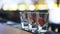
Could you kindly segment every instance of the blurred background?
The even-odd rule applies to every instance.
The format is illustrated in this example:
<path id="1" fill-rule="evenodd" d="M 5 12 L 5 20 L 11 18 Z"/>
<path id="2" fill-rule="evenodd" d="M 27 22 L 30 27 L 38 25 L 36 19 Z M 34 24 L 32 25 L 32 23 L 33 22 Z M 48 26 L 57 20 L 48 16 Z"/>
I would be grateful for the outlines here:
<path id="1" fill-rule="evenodd" d="M 15 12 L 15 11 L 10 12 L 6 11 L 7 12 L 1 11 L 0 12 L 0 18 L 2 19 L 14 21 L 20 23 L 20 17 L 19 12 Z"/>
<path id="2" fill-rule="evenodd" d="M 50 1 L 46 0 L 0 0 L 0 9 L 7 10 L 21 10 L 19 11 L 25 10 L 41 10 L 45 9 L 46 10 L 52 7 L 53 8 L 54 7 L 58 7 L 59 5 L 59 0 L 48 0 Z M 31 9 L 31 8 L 32 8 L 33 9 Z"/>
<path id="3" fill-rule="evenodd" d="M 28 31 L 33 33 L 36 34 L 37 32 L 41 32 L 41 33 L 43 32 L 44 34 L 45 32 L 49 33 L 51 31 L 52 33 L 54 32 L 55 33 L 55 32 L 60 32 L 60 29 L 59 29 L 60 28 L 60 16 L 59 16 L 59 13 L 60 13 L 59 11 L 60 11 L 60 0 L 0 0 L 0 23 L 9 25 L 9 26 L 15 27 L 15 28 L 21 29 L 26 31 Z M 49 32 L 46 31 L 49 31 Z M 52 31 L 54 31 L 52 32 Z M 57 17 L 56 16 L 57 16 Z M 36 33 L 35 33 L 36 32 Z"/>

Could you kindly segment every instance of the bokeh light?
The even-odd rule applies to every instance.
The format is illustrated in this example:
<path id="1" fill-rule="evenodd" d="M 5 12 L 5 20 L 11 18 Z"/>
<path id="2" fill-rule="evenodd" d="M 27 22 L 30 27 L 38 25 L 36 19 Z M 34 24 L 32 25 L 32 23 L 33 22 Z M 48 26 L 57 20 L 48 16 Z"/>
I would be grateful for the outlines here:
<path id="1" fill-rule="evenodd" d="M 19 9 L 20 11 L 24 11 L 26 8 L 27 7 L 23 4 L 21 4 L 20 6 L 19 4 Z"/>
<path id="2" fill-rule="evenodd" d="M 59 6 L 60 8 L 60 3 Z"/>
<path id="3" fill-rule="evenodd" d="M 45 4 L 40 4 L 39 6 L 39 10 L 48 10 L 48 6 Z"/>
<path id="4" fill-rule="evenodd" d="M 17 5 L 5 5 L 3 8 L 3 10 L 17 10 Z"/>
<path id="5" fill-rule="evenodd" d="M 35 10 L 35 6 L 33 5 L 29 5 L 29 10 L 33 10 L 31 11 Z"/>

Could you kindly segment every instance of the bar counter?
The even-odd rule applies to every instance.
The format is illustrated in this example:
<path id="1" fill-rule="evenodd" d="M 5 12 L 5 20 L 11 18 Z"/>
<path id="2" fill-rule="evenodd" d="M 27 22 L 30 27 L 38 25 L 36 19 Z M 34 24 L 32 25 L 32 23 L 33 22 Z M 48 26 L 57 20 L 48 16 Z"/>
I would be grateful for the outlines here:
<path id="1" fill-rule="evenodd" d="M 28 32 L 15 28 L 14 28 L 10 26 L 4 24 L 0 24 L 0 34 L 33 34 Z"/>

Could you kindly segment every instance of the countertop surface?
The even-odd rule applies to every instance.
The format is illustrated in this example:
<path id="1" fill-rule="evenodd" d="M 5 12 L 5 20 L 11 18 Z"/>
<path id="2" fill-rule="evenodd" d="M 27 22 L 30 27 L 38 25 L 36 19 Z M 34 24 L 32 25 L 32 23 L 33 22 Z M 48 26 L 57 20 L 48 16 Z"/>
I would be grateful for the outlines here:
<path id="1" fill-rule="evenodd" d="M 28 32 L 15 28 L 14 28 L 10 26 L 8 26 L 4 24 L 0 24 L 0 34 L 33 34 Z"/>

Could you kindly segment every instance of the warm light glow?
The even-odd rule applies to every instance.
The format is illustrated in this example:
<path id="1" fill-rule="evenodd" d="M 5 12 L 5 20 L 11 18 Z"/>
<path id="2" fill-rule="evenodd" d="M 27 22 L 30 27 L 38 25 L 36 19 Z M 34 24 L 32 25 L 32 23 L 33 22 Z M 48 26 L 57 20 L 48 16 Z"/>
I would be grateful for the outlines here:
<path id="1" fill-rule="evenodd" d="M 27 7 L 23 4 L 22 3 L 19 7 L 20 12 L 21 11 L 24 11 L 26 8 Z"/>
<path id="2" fill-rule="evenodd" d="M 3 8 L 3 10 L 17 10 L 17 5 L 5 5 Z"/>
<path id="3" fill-rule="evenodd" d="M 60 8 L 60 3 L 59 6 Z"/>
<path id="4" fill-rule="evenodd" d="M 29 5 L 24 6 L 27 8 L 24 9 L 29 10 Z"/>
<path id="5" fill-rule="evenodd" d="M 49 8 L 47 7 L 49 6 L 42 4 L 39 5 L 39 10 L 47 10 Z"/>
<path id="6" fill-rule="evenodd" d="M 35 4 L 35 10 L 39 10 L 39 4 Z"/>
<path id="7" fill-rule="evenodd" d="M 9 8 L 8 7 L 10 6 L 5 5 L 4 7 L 3 5 L 3 10 L 8 10 Z"/>
<path id="8" fill-rule="evenodd" d="M 9 8 L 9 10 L 17 10 L 17 5 L 10 5 Z"/>
<path id="9" fill-rule="evenodd" d="M 35 6 L 35 10 L 48 10 L 48 5 L 46 4 L 36 4 Z"/>
<path id="10" fill-rule="evenodd" d="M 33 5 L 29 5 L 29 10 L 35 10 L 35 6 Z"/>
<path id="11" fill-rule="evenodd" d="M 54 5 L 55 9 L 56 8 L 58 7 L 56 2 Z"/>

